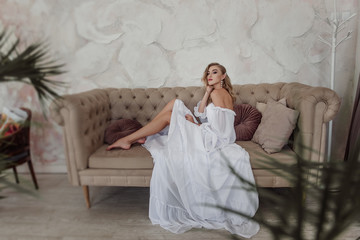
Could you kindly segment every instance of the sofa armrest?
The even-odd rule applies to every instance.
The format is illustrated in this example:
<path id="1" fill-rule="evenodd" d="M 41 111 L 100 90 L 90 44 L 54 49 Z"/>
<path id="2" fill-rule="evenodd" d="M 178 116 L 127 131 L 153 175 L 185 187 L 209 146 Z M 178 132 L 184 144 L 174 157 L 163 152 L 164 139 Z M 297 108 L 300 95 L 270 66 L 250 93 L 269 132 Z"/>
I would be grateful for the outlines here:
<path id="1" fill-rule="evenodd" d="M 106 89 L 97 89 L 77 94 L 66 95 L 61 98 L 54 101 L 50 107 L 50 112 L 51 116 L 59 125 L 63 126 L 65 151 L 70 182 L 74 185 L 80 185 L 78 171 L 88 168 L 88 162 L 89 156 L 93 153 L 103 144 L 104 138 L 104 132 L 111 119 L 110 104 L 108 93 Z"/>
<path id="2" fill-rule="evenodd" d="M 326 124 L 335 117 L 340 107 L 341 101 L 338 95 L 330 89 L 322 87 L 314 87 L 298 83 L 287 83 L 282 88 L 280 93 L 281 98 L 286 97 L 288 107 L 292 108 L 300 112 L 296 128 L 294 132 L 294 141 L 293 150 L 301 157 L 307 160 L 318 162 L 324 161 L 326 141 L 326 131 L 327 127 Z"/>

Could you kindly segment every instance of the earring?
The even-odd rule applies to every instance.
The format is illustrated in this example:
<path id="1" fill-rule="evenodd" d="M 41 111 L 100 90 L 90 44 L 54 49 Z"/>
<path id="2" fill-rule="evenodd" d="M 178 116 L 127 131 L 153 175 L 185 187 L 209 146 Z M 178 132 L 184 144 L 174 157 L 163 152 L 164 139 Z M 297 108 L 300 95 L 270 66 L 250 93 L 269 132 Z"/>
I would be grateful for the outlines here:
<path id="1" fill-rule="evenodd" d="M 223 88 L 224 80 L 221 80 L 220 86 L 222 87 L 220 88 Z"/>

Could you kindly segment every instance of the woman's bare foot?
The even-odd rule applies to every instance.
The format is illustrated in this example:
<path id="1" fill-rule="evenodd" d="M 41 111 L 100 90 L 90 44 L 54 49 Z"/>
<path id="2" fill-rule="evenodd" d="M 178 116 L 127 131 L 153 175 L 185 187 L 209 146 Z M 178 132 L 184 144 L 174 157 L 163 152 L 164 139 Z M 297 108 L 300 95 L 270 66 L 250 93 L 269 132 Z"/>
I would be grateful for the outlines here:
<path id="1" fill-rule="evenodd" d="M 106 148 L 107 151 L 117 148 L 120 148 L 126 150 L 130 149 L 131 145 L 131 143 L 127 142 L 124 138 L 120 138 L 122 139 L 119 139 L 115 142 Z"/>

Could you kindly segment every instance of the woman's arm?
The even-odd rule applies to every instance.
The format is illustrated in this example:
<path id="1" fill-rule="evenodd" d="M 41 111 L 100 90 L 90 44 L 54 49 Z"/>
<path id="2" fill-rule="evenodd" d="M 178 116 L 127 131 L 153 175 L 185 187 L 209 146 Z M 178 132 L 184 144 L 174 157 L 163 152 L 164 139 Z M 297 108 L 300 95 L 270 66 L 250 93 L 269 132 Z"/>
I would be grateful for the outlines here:
<path id="1" fill-rule="evenodd" d="M 206 91 L 204 95 L 202 100 L 201 101 L 198 111 L 199 113 L 203 113 L 205 108 L 207 104 L 208 99 L 210 95 L 214 88 L 211 86 L 207 86 Z"/>

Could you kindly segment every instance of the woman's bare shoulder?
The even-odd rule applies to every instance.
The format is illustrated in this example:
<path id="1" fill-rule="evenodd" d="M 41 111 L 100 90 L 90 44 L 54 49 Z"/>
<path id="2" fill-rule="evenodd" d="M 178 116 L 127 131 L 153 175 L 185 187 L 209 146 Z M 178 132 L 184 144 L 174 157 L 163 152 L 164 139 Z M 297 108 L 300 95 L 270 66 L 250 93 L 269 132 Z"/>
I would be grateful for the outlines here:
<path id="1" fill-rule="evenodd" d="M 211 98 L 214 105 L 219 107 L 233 109 L 232 100 L 230 99 L 232 99 L 229 93 L 224 89 L 216 89 L 211 92 Z"/>

